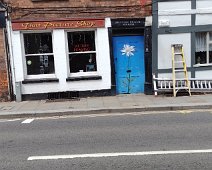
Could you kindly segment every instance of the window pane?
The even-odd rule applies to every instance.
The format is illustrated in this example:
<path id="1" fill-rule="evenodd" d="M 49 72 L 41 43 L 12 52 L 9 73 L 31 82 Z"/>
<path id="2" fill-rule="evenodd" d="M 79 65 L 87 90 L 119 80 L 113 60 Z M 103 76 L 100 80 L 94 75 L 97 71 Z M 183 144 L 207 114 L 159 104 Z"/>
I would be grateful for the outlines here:
<path id="1" fill-rule="evenodd" d="M 205 32 L 198 32 L 200 33 L 196 33 L 195 41 L 196 47 L 196 52 L 202 52 L 206 51 L 207 45 L 206 37 L 207 33 Z"/>
<path id="2" fill-rule="evenodd" d="M 206 55 L 206 51 L 202 52 L 196 52 L 195 55 L 195 61 L 196 59 L 195 63 L 198 64 L 203 64 L 207 63 Z"/>
<path id="3" fill-rule="evenodd" d="M 55 72 L 54 69 L 54 59 L 53 55 L 40 55 L 36 56 L 26 56 L 27 73 L 29 75 L 46 74 L 51 74 Z"/>
<path id="4" fill-rule="evenodd" d="M 94 31 L 87 31 L 83 32 L 69 32 L 68 35 L 68 44 L 69 52 L 78 52 L 91 51 L 95 51 L 95 36 Z"/>
<path id="5" fill-rule="evenodd" d="M 209 63 L 212 63 L 212 44 L 209 44 Z"/>
<path id="6" fill-rule="evenodd" d="M 212 32 L 209 32 L 209 40 L 212 41 Z"/>
<path id="7" fill-rule="evenodd" d="M 97 70 L 96 63 L 96 54 L 94 53 L 87 53 L 85 54 L 70 54 L 69 57 L 70 67 L 70 71 L 71 73 L 80 72 L 86 72 L 95 71 Z"/>
<path id="8" fill-rule="evenodd" d="M 29 33 L 25 34 L 24 35 L 24 40 L 25 54 L 32 54 L 49 53 L 53 53 L 52 46 L 52 37 L 51 33 Z"/>

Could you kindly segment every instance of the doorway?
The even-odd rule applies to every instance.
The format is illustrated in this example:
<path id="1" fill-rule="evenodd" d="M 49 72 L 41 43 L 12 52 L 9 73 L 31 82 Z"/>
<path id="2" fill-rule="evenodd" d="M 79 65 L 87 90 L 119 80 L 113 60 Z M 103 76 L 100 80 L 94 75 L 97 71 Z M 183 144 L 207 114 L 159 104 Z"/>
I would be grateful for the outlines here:
<path id="1" fill-rule="evenodd" d="M 145 75 L 144 54 L 144 36 L 137 36 L 134 35 L 130 36 L 116 36 L 112 37 L 113 45 L 113 49 L 115 68 L 116 91 L 117 94 L 124 94 L 139 93 L 143 93 L 144 91 Z"/>

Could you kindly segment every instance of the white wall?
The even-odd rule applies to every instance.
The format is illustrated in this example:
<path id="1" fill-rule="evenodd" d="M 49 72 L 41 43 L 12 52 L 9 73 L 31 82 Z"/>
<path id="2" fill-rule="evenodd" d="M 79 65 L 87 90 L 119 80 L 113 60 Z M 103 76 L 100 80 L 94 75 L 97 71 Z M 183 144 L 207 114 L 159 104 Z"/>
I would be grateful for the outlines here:
<path id="1" fill-rule="evenodd" d="M 107 28 L 97 28 L 97 37 L 96 41 L 97 47 L 96 52 L 97 50 L 97 58 L 96 56 L 97 64 L 97 72 L 92 74 L 102 76 L 102 80 L 92 80 L 74 81 L 66 82 L 66 77 L 67 79 L 69 74 L 68 61 L 68 57 L 66 53 L 66 37 L 65 30 L 61 29 L 53 30 L 53 47 L 55 66 L 55 73 L 54 77 L 59 79 L 59 82 L 45 83 L 26 84 L 22 84 L 22 94 L 45 93 L 51 92 L 68 91 L 83 91 L 92 90 L 111 89 L 111 80 L 110 57 L 109 46 L 108 33 Z M 15 69 L 16 81 L 22 81 L 27 78 L 24 75 L 24 54 L 22 50 L 23 48 L 21 44 L 21 31 L 13 31 L 12 34 L 12 45 L 14 56 L 14 63 Z"/>
<path id="2" fill-rule="evenodd" d="M 159 27 L 161 27 L 160 25 L 160 21 L 168 20 L 170 24 L 168 25 L 171 27 L 187 26 L 190 26 L 191 24 L 191 16 L 189 15 L 180 15 L 178 16 L 159 16 Z"/>
<path id="3" fill-rule="evenodd" d="M 23 58 L 22 51 L 21 40 L 21 36 L 19 31 L 13 31 L 11 37 L 12 35 L 12 41 L 13 55 L 15 72 L 16 72 L 15 77 L 16 82 L 22 81 L 24 78 L 23 63 L 22 56 Z"/>
<path id="4" fill-rule="evenodd" d="M 212 14 L 197 14 L 196 17 L 196 23 L 194 24 L 199 25 L 205 25 L 212 24 L 212 22 L 211 17 L 212 19 Z"/>
<path id="5" fill-rule="evenodd" d="M 186 26 L 190 26 L 191 24 L 191 14 L 196 14 L 196 25 L 205 25 L 212 24 L 212 19 L 211 21 L 212 15 L 212 0 L 197 0 L 196 7 L 196 9 L 191 9 L 191 1 L 186 1 L 160 2 L 159 1 L 158 6 L 159 24 L 161 20 L 168 20 L 170 23 L 170 27 Z"/>
<path id="6" fill-rule="evenodd" d="M 174 44 L 183 44 L 185 57 L 187 67 L 190 67 L 191 65 L 191 55 L 190 37 L 190 33 L 186 33 L 184 34 L 168 34 L 158 35 L 158 69 L 165 69 L 172 68 L 172 56 L 171 45 Z"/>
<path id="7" fill-rule="evenodd" d="M 172 79 L 172 73 L 159 73 L 158 76 L 159 78 Z M 188 70 L 188 77 L 191 77 L 191 74 Z M 182 76 L 180 77 L 178 78 L 180 78 L 184 77 Z M 177 76 L 176 77 L 177 79 Z"/>
<path id="8" fill-rule="evenodd" d="M 198 9 L 207 8 L 211 8 L 212 6 L 212 1 L 210 0 L 197 0 L 196 5 L 197 10 Z"/>
<path id="9" fill-rule="evenodd" d="M 201 79 L 212 79 L 212 75 L 211 77 L 212 73 L 212 70 L 207 70 L 203 71 L 199 71 L 195 72 L 195 77 Z"/>
<path id="10" fill-rule="evenodd" d="M 168 26 L 172 27 L 185 26 L 190 26 L 191 24 L 191 15 L 188 15 L 189 11 L 191 11 L 191 2 L 187 1 L 183 2 L 184 1 L 180 1 L 176 2 L 160 2 L 158 3 L 158 7 L 159 23 L 158 24 L 160 28 L 160 21 L 166 20 L 169 21 L 170 25 Z"/>
<path id="11" fill-rule="evenodd" d="M 197 10 L 196 21 L 196 25 L 203 25 L 212 24 L 212 1 L 210 0 L 198 0 L 197 3 Z"/>
<path id="12" fill-rule="evenodd" d="M 183 10 L 191 9 L 191 2 L 189 1 L 170 1 L 168 2 L 159 2 L 158 5 L 158 9 L 159 11 L 163 11 L 167 10 L 170 11 L 168 10 L 173 10 L 175 11 L 179 9 L 185 9 Z"/>

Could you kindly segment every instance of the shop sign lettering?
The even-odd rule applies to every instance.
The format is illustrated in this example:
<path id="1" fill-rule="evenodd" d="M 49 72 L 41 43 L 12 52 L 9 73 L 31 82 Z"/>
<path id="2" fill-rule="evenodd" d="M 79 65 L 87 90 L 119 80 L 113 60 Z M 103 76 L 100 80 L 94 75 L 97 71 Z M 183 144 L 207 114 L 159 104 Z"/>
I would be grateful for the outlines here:
<path id="1" fill-rule="evenodd" d="M 112 19 L 111 23 L 112 27 L 117 27 L 115 28 L 124 27 L 144 27 L 145 25 L 145 20 L 142 18 L 136 19 L 138 18 L 133 18 L 131 19 Z"/>
<path id="2" fill-rule="evenodd" d="M 100 20 L 101 19 L 97 20 L 83 20 L 65 21 L 41 21 L 24 22 L 13 22 L 12 25 L 13 30 L 35 30 L 52 29 L 58 29 L 75 28 L 91 28 L 104 27 L 104 20 Z"/>
<path id="3" fill-rule="evenodd" d="M 90 45 L 88 44 L 76 44 L 73 49 L 74 52 L 89 51 L 91 51 Z"/>

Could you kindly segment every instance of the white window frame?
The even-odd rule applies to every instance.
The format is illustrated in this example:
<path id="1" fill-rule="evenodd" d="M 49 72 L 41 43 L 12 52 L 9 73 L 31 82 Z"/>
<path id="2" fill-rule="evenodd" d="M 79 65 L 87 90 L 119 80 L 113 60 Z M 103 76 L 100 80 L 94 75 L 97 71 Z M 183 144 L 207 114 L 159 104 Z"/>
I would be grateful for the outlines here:
<path id="1" fill-rule="evenodd" d="M 209 57 L 210 45 L 212 45 L 212 40 L 210 40 L 210 33 L 212 34 L 212 32 L 208 32 L 207 31 L 206 40 L 206 45 L 207 43 L 206 51 L 207 49 L 206 55 L 206 59 L 207 63 L 205 64 L 212 64 L 212 63 L 209 62 Z"/>
<path id="2" fill-rule="evenodd" d="M 24 34 L 43 33 L 51 33 L 52 37 L 52 47 L 54 46 L 53 39 L 53 31 L 49 31 L 43 30 L 45 31 L 25 31 L 21 32 L 21 40 L 22 48 L 23 60 L 24 76 L 25 79 L 35 79 L 52 78 L 56 78 L 56 74 L 55 73 L 53 74 L 44 74 L 32 75 L 28 75 L 27 73 L 27 69 L 26 58 L 27 56 L 31 56 L 48 55 L 53 55 L 54 59 L 54 68 L 56 73 L 55 61 L 54 48 L 51 50 L 53 50 L 52 53 L 48 53 L 36 54 L 26 54 L 25 52 L 24 35 Z"/>
<path id="3" fill-rule="evenodd" d="M 210 44 L 211 46 L 212 44 L 212 40 L 210 40 L 210 33 L 211 33 L 212 36 L 212 32 L 207 32 L 206 33 L 206 63 L 202 64 L 195 64 L 194 67 L 205 66 L 211 66 L 212 65 L 212 61 L 210 64 L 209 59 Z M 196 60 L 196 55 L 195 58 Z"/>
<path id="4" fill-rule="evenodd" d="M 97 56 L 98 56 L 97 39 L 97 29 L 78 29 L 76 30 L 67 30 L 66 33 L 66 49 L 67 53 L 68 69 L 68 73 L 69 77 L 75 77 L 90 76 L 99 75 L 98 72 L 98 61 L 97 63 L 98 58 Z M 94 31 L 95 39 L 94 37 L 95 43 L 95 47 L 96 51 L 92 51 L 78 52 L 69 52 L 68 41 L 68 33 L 73 32 L 85 32 L 87 31 Z M 69 55 L 72 54 L 82 54 L 85 53 L 83 54 L 90 53 L 94 53 L 96 54 L 96 63 L 97 69 L 96 71 L 88 72 L 82 72 L 72 73 L 70 72 Z"/>

